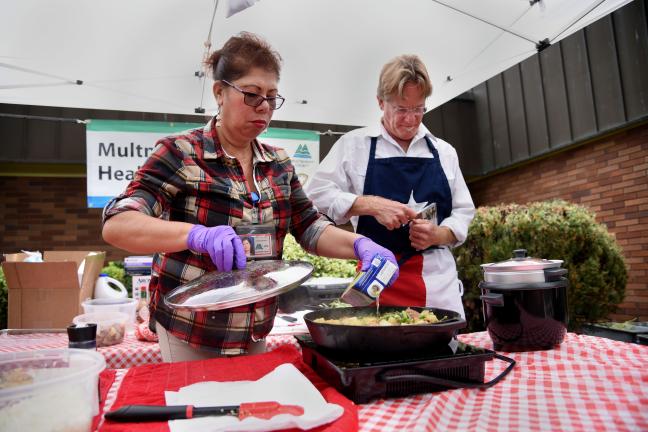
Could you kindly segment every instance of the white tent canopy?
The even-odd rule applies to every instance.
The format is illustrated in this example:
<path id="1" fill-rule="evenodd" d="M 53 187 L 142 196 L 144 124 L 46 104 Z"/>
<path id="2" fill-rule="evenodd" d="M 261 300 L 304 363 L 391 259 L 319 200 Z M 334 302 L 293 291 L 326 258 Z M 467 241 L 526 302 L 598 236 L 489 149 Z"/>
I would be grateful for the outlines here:
<path id="1" fill-rule="evenodd" d="M 264 0 L 229 18 L 224 17 L 227 4 L 223 0 L 216 10 L 210 39 L 215 50 L 232 35 L 245 30 L 264 36 L 281 54 L 284 60 L 280 89 L 287 102 L 273 117 L 278 120 L 351 125 L 368 125 L 380 116 L 375 97 L 378 75 L 382 65 L 392 57 L 405 53 L 418 54 L 426 64 L 434 84 L 434 91 L 426 106 L 432 109 L 535 53 L 537 42 L 546 39 L 554 43 L 625 4 L 629 0 L 442 0 Z M 215 4 L 207 0 L 115 0 L 102 2 L 82 0 L 3 0 L 0 18 L 0 103 L 8 103 L 135 111 L 193 114 L 196 107 L 204 107 L 209 114 L 215 110 L 210 81 L 194 76 L 200 70 Z"/>

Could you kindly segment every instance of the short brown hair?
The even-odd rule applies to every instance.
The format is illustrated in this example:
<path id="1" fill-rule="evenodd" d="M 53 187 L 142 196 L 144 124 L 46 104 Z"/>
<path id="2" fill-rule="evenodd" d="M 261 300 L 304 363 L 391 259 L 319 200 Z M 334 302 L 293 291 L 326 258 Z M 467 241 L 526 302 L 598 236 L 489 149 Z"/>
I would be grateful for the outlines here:
<path id="1" fill-rule="evenodd" d="M 387 100 L 389 96 L 395 95 L 402 96 L 404 87 L 407 82 L 412 82 L 418 85 L 426 97 L 430 96 L 432 92 L 432 85 L 427 71 L 425 66 L 418 56 L 414 55 L 402 55 L 394 58 L 384 65 L 381 71 L 379 81 L 377 93 L 378 99 Z"/>
<path id="2" fill-rule="evenodd" d="M 260 68 L 275 73 L 279 80 L 282 57 L 262 38 L 252 33 L 246 32 L 242 32 L 237 35 L 232 37 L 225 43 L 221 49 L 212 53 L 206 63 L 212 72 L 212 76 L 215 81 L 222 80 L 233 81 L 247 74 L 249 70 L 255 67 Z"/>

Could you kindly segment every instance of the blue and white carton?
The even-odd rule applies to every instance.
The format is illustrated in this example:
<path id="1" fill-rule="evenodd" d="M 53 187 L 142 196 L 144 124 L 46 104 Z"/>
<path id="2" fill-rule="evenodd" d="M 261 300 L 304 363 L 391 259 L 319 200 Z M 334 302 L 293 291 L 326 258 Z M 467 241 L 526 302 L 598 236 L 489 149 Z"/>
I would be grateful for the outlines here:
<path id="1" fill-rule="evenodd" d="M 377 254 L 372 259 L 370 266 L 364 271 L 360 271 L 349 285 L 341 296 L 341 300 L 354 306 L 367 306 L 375 302 L 378 298 L 381 292 L 388 286 L 389 282 L 397 269 L 397 266 L 381 255 Z"/>

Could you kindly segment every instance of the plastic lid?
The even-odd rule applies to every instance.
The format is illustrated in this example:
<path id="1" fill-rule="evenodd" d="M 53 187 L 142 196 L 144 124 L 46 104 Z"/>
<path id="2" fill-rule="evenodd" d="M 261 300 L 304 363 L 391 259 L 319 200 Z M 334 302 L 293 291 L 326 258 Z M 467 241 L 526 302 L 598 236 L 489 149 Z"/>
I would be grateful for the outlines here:
<path id="1" fill-rule="evenodd" d="M 4 402 L 17 399 L 18 397 L 33 394 L 55 384 L 62 383 L 68 385 L 75 385 L 78 380 L 97 374 L 105 368 L 106 363 L 103 355 L 95 351 L 80 349 L 53 349 L 11 353 L 0 353 L 0 369 L 4 374 L 0 379 L 0 384 L 12 384 L 10 383 L 2 383 L 3 380 L 10 380 L 12 369 L 26 375 L 26 379 L 17 384 L 0 387 L 0 401 Z"/>
<path id="2" fill-rule="evenodd" d="M 111 306 L 120 305 L 136 305 L 138 301 L 132 298 L 127 297 L 125 298 L 105 298 L 91 299 L 87 299 L 82 302 L 82 305 L 99 306 L 103 306 L 107 305 Z"/>
<path id="3" fill-rule="evenodd" d="M 176 288 L 167 294 L 164 298 L 165 303 L 169 306 L 177 309 L 195 311 L 220 310 L 253 303 L 284 293 L 298 286 L 310 277 L 313 271 L 313 267 L 311 263 L 300 261 L 265 260 L 248 262 L 246 269 L 227 272 L 214 272 L 208 273 L 197 279 Z"/>
<path id="4" fill-rule="evenodd" d="M 527 251 L 524 249 L 514 250 L 513 258 L 502 262 L 482 264 L 481 266 L 485 272 L 507 272 L 518 271 L 541 270 L 560 267 L 564 260 L 551 260 L 527 257 Z"/>

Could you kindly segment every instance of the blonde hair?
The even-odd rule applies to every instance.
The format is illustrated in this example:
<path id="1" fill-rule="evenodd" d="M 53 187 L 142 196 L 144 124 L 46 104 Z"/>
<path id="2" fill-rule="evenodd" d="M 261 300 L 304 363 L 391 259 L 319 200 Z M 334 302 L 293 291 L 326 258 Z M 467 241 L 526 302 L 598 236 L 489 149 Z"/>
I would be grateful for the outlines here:
<path id="1" fill-rule="evenodd" d="M 380 74 L 377 95 L 381 100 L 387 100 L 389 96 L 397 95 L 402 97 L 405 84 L 409 82 L 415 83 L 419 87 L 426 97 L 430 96 L 432 92 L 432 85 L 427 71 L 425 66 L 418 56 L 414 55 L 402 55 L 394 58 L 384 65 Z"/>

